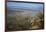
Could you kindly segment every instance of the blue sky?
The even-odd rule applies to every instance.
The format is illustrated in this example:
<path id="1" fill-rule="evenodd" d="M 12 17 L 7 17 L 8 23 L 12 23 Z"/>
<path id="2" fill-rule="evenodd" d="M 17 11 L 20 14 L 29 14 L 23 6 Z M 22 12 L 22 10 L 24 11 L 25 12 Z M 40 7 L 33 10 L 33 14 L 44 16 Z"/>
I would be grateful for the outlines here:
<path id="1" fill-rule="evenodd" d="M 37 10 L 37 11 L 41 10 L 42 12 L 43 8 L 43 4 L 38 4 L 30 3 L 32 4 L 28 3 L 20 3 L 12 2 L 8 2 L 7 4 L 8 5 L 6 6 L 12 10 L 18 9 L 21 10 L 21 9 L 25 10 L 23 9 L 27 10 L 25 9 L 30 10 Z"/>
<path id="2" fill-rule="evenodd" d="M 7 6 L 9 10 L 7 11 L 11 11 L 9 12 L 14 11 L 25 11 L 20 14 L 24 15 L 22 14 L 34 16 L 38 13 L 41 12 L 43 12 L 43 4 L 39 4 L 29 3 L 19 3 L 13 2 L 9 2 L 8 1 Z M 15 12 L 13 12 L 13 13 L 14 13 Z M 12 14 L 11 13 L 11 15 L 12 15 Z"/>

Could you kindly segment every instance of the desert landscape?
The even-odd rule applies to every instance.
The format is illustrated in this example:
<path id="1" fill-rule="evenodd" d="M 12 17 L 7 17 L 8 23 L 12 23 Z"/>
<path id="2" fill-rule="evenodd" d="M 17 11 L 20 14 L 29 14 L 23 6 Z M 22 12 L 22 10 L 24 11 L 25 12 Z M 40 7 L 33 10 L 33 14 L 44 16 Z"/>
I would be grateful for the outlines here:
<path id="1" fill-rule="evenodd" d="M 27 3 L 18 3 L 12 2 L 8 2 L 7 5 L 7 12 L 8 10 L 7 17 L 7 21 L 8 29 L 7 27 L 8 31 L 16 31 L 29 30 L 35 30 L 40 29 L 44 29 L 44 17 L 43 8 L 43 4 L 39 4 Z"/>

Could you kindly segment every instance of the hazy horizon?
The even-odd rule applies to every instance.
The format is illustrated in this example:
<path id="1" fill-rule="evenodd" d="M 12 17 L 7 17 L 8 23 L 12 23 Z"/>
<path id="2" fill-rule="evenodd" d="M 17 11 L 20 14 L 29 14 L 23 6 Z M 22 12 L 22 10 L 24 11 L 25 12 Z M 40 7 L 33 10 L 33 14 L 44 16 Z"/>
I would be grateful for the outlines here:
<path id="1" fill-rule="evenodd" d="M 21 13 L 22 15 L 31 15 L 34 16 L 36 14 L 40 12 L 43 12 L 43 4 L 36 4 L 36 3 L 16 3 L 16 2 L 7 2 L 7 7 L 9 12 L 10 11 L 10 15 L 12 15 L 15 14 L 16 12 L 20 12 L 18 14 Z M 15 12 L 15 13 L 14 13 Z"/>

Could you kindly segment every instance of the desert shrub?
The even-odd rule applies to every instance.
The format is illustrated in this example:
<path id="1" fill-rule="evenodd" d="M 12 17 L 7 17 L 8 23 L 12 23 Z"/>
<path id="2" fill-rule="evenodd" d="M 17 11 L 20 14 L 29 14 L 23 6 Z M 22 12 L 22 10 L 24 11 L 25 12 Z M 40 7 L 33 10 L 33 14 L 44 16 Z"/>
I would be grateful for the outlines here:
<path id="1" fill-rule="evenodd" d="M 44 28 L 44 16 L 43 16 L 43 13 L 38 13 L 38 14 L 37 13 L 35 17 L 31 17 L 31 16 L 21 16 L 21 15 L 16 15 L 17 16 L 11 17 L 11 16 L 8 16 L 8 21 L 7 21 L 8 23 L 7 24 L 8 25 L 8 30 L 11 30 L 11 31 L 14 30 L 15 31 L 16 30 L 40 29 L 40 28 Z M 34 19 L 33 19 L 34 18 Z M 33 21 L 32 20 L 33 20 Z M 32 21 L 32 22 L 31 21 Z M 37 27 L 37 28 L 36 28 Z"/>
<path id="2" fill-rule="evenodd" d="M 37 17 L 42 21 L 39 21 L 41 25 L 40 24 L 40 28 L 44 28 L 44 17 L 43 13 L 39 12 L 41 13 L 38 13 Z"/>
<path id="3" fill-rule="evenodd" d="M 33 28 L 38 29 L 44 28 L 44 17 L 43 13 L 39 12 L 41 13 L 36 14 L 34 21 L 32 23 L 32 28 L 35 27 Z M 38 28 L 36 28 L 36 27 L 37 27 Z"/>
<path id="4" fill-rule="evenodd" d="M 29 16 L 25 16 L 27 17 L 23 16 L 25 17 L 21 16 L 17 16 L 13 17 L 9 16 L 8 19 L 8 30 L 22 30 L 29 29 L 31 26 L 31 17 Z"/>

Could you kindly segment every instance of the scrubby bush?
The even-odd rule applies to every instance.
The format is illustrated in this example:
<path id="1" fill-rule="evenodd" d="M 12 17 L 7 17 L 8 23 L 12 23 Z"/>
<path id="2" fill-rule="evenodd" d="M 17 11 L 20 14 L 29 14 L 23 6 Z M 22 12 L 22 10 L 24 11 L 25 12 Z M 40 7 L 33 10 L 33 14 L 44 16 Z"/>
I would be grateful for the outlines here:
<path id="1" fill-rule="evenodd" d="M 36 14 L 34 21 L 32 23 L 32 28 L 35 29 L 43 29 L 44 27 L 44 17 L 43 13 L 39 12 L 41 13 Z"/>
<path id="2" fill-rule="evenodd" d="M 11 30 L 11 31 L 13 30 L 14 32 L 15 30 L 41 29 L 41 28 L 44 28 L 44 17 L 42 13 L 38 13 L 34 18 L 34 20 L 33 17 L 30 16 L 21 16 L 21 15 L 16 15 L 16 16 L 12 17 L 11 16 L 8 16 L 8 21 L 7 20 L 8 30 Z M 33 21 L 32 20 L 33 20 Z M 32 22 L 31 21 L 32 21 Z"/>
<path id="3" fill-rule="evenodd" d="M 13 17 L 8 17 L 8 30 L 26 30 L 30 28 L 31 26 L 31 17 L 29 16 L 24 17 L 22 16 L 17 16 Z"/>

